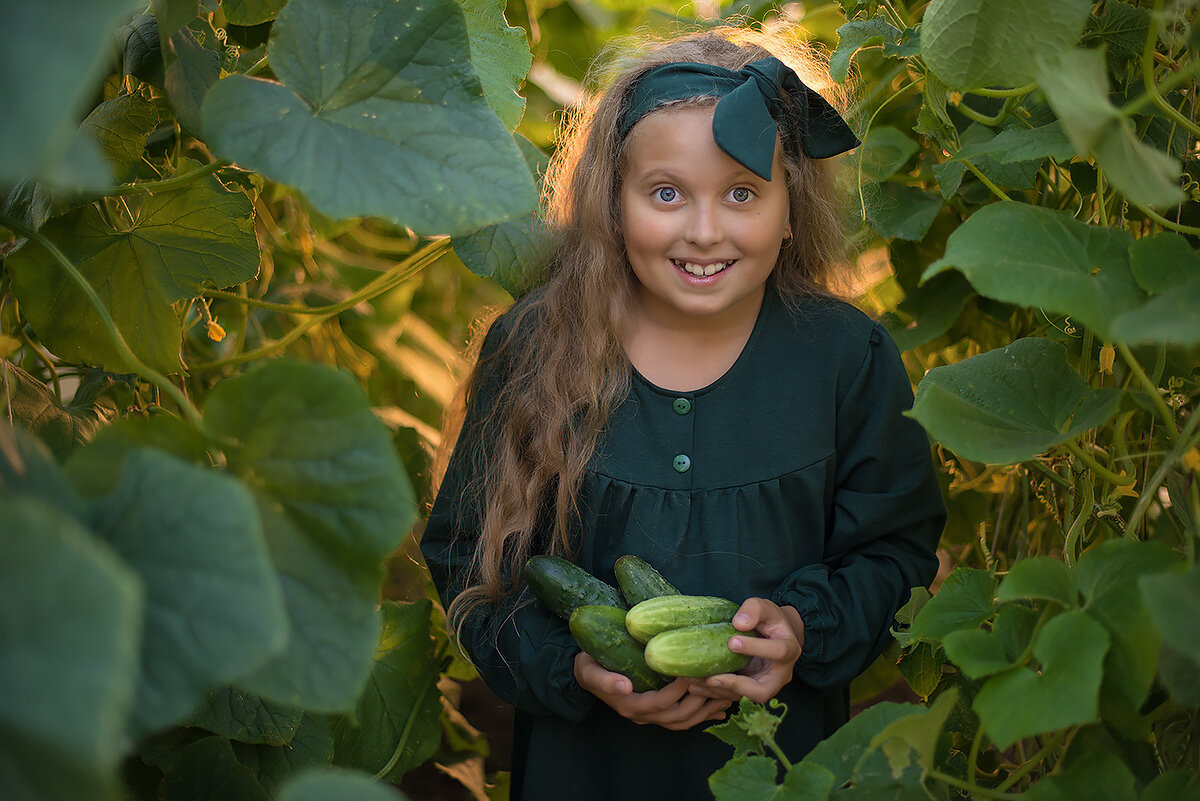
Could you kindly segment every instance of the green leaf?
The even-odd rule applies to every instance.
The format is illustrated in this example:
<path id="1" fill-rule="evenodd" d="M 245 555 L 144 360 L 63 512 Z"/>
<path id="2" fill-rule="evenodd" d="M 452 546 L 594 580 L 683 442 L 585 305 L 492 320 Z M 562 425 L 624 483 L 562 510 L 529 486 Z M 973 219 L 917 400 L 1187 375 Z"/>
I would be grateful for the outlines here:
<path id="1" fill-rule="evenodd" d="M 511 135 L 489 107 L 472 66 L 467 24 L 456 0 L 291 0 L 274 23 L 267 56 L 282 84 L 235 75 L 224 78 L 209 92 L 204 105 L 204 128 L 214 150 L 277 181 L 298 188 L 321 212 L 338 219 L 375 215 L 425 234 L 463 233 L 527 213 L 538 205 L 533 183 Z"/>
<path id="2" fill-rule="evenodd" d="M 1087 23 L 1091 8 L 1090 0 L 1008 0 L 1001 2 L 986 0 L 933 0 L 923 14 L 921 37 L 921 55 L 932 72 L 950 87 L 964 90 L 990 86 L 1015 87 L 1027 84 L 1035 77 L 1036 59 L 1039 55 L 1058 53 L 1075 46 Z"/>
<path id="3" fill-rule="evenodd" d="M 510 27 L 504 17 L 505 0 L 459 0 L 465 16 L 470 43 L 471 60 L 479 77 L 485 98 L 509 131 L 515 130 L 524 112 L 525 100 L 519 92 L 520 86 L 529 71 L 532 59 L 524 30 L 518 27 Z"/>
<path id="4" fill-rule="evenodd" d="M 897 662 L 897 667 L 913 691 L 926 700 L 935 691 L 941 680 L 944 655 L 940 647 L 927 642 L 917 642 L 903 652 Z"/>
<path id="5" fill-rule="evenodd" d="M 494 279 L 514 297 L 520 296 L 538 284 L 544 275 L 549 259 L 557 246 L 557 238 L 553 236 L 539 213 L 535 212 L 513 220 L 487 226 L 466 235 L 453 238 L 452 245 L 457 256 L 476 275 Z M 543 174 L 550 160 L 537 147 L 523 136 L 515 137 L 532 176 Z"/>
<path id="6" fill-rule="evenodd" d="M 1189 706 L 1200 706 L 1200 662 L 1196 662 L 1168 645 L 1163 644 L 1158 655 L 1158 675 L 1163 685 L 1174 700 Z"/>
<path id="7" fill-rule="evenodd" d="M 977 695 L 973 704 L 985 732 L 999 748 L 1006 749 L 1020 738 L 1097 720 L 1103 660 L 1109 646 L 1109 637 L 1104 628 L 1081 610 L 1073 610 L 1054 617 L 1041 628 L 1033 644 L 1033 655 L 1042 664 L 1039 672 L 1022 666 L 988 679 Z"/>
<path id="8" fill-rule="evenodd" d="M 6 360 L 0 363 L 0 414 L 10 415 L 39 437 L 58 455 L 65 456 L 78 446 L 91 440 L 101 428 L 118 415 L 118 408 L 112 397 L 121 385 L 98 371 L 89 371 L 70 402 L 61 405 L 47 386 L 14 364 Z"/>
<path id="9" fill-rule="evenodd" d="M 1075 577 L 1085 600 L 1085 609 L 1092 618 L 1103 625 L 1110 636 L 1112 645 L 1106 658 L 1104 682 L 1105 694 L 1120 703 L 1129 711 L 1136 712 L 1146 698 L 1154 679 L 1161 637 L 1146 607 L 1138 582 L 1142 577 L 1163 573 L 1179 565 L 1179 561 L 1167 547 L 1157 543 L 1120 539 L 1104 542 L 1084 553 L 1075 568 Z"/>
<path id="10" fill-rule="evenodd" d="M 942 206 L 942 199 L 937 195 L 925 192 L 918 188 L 890 181 L 879 184 L 867 184 L 862 186 L 863 199 L 866 205 L 866 222 L 873 231 L 883 237 L 918 241 L 924 238 Z"/>
<path id="11" fill-rule="evenodd" d="M 943 197 L 948 199 L 957 192 L 966 168 L 965 162 L 971 162 L 991 180 L 1003 187 L 1018 188 L 1032 188 L 1032 180 L 1044 159 L 1050 157 L 1060 160 L 1070 160 L 1075 154 L 1074 148 L 1057 123 L 1051 123 L 1038 128 L 1028 129 L 1016 126 L 1008 128 L 993 136 L 985 126 L 973 124 L 962 135 L 963 146 L 946 162 L 933 167 Z"/>
<path id="12" fill-rule="evenodd" d="M 183 720 L 212 688 L 239 678 L 282 649 L 287 633 L 282 594 L 271 567 L 252 496 L 241 484 L 228 476 L 189 464 L 151 449 L 130 452 L 121 468 L 121 480 L 114 493 L 95 505 L 94 528 L 140 575 L 145 589 L 146 608 L 138 698 L 132 722 L 137 737 Z"/>
<path id="13" fill-rule="evenodd" d="M 1188 283 L 1170 288 L 1149 300 L 1145 305 L 1119 314 L 1112 322 L 1111 335 L 1114 340 L 1130 344 L 1163 343 L 1190 346 L 1200 343 L 1200 273 Z"/>
<path id="14" fill-rule="evenodd" d="M 334 798 L 340 801 L 404 801 L 404 796 L 390 786 L 375 781 L 364 774 L 344 771 L 321 771 L 313 770 L 300 774 L 288 782 L 277 797 L 279 801 L 329 801 Z"/>
<path id="15" fill-rule="evenodd" d="M 856 153 L 856 166 L 862 181 L 877 183 L 885 180 L 899 170 L 918 151 L 918 143 L 894 126 L 876 126 L 869 131 Z"/>
<path id="16" fill-rule="evenodd" d="M 158 114 L 153 104 L 138 95 L 121 95 L 114 99 L 100 103 L 81 123 L 80 128 L 96 140 L 116 180 L 126 181 L 133 177 L 140 163 L 147 136 L 158 123 Z"/>
<path id="17" fill-rule="evenodd" d="M 1200 665 L 1200 631 L 1195 623 L 1200 617 L 1200 567 L 1193 566 L 1186 574 L 1172 573 L 1142 576 L 1139 581 L 1145 604 L 1151 618 L 1162 635 L 1164 642 Z"/>
<path id="18" fill-rule="evenodd" d="M 312 768 L 327 768 L 333 763 L 334 745 L 329 716 L 320 714 L 304 714 L 294 736 L 286 746 L 253 745 L 237 742 L 232 745 L 239 762 L 249 768 L 261 786 L 273 797 L 277 796 L 279 788 L 297 773 Z"/>
<path id="19" fill-rule="evenodd" d="M 1200 779 L 1197 779 L 1195 772 L 1187 769 L 1176 769 L 1155 776 L 1146 786 L 1141 795 L 1141 801 L 1200 801 Z"/>
<path id="20" fill-rule="evenodd" d="M 1184 200 L 1185 194 L 1179 186 L 1180 165 L 1176 159 L 1138 140 L 1131 121 L 1108 99 L 1109 87 L 1103 51 L 1095 50 L 1072 50 L 1055 57 L 1051 54 L 1039 62 L 1037 79 L 1078 153 L 1092 155 L 1111 184 L 1132 200 L 1146 205 L 1170 207 Z"/>
<path id="21" fill-rule="evenodd" d="M 1122 760 L 1097 750 L 1087 752 L 1060 772 L 1044 777 L 1032 786 L 1023 796 L 1024 801 L 1075 801 L 1082 798 L 1091 801 L 1135 801 L 1137 794 L 1135 790 L 1135 778 Z"/>
<path id="22" fill-rule="evenodd" d="M 797 763 L 785 775 L 782 785 L 776 783 L 780 765 L 773 757 L 759 756 L 738 756 L 728 761 L 724 766 L 709 777 L 708 783 L 716 801 L 823 801 L 828 798 L 833 786 L 834 777 L 830 771 L 822 766 L 806 762 Z"/>
<path id="23" fill-rule="evenodd" d="M 899 43 L 901 36 L 901 31 L 888 23 L 881 16 L 862 19 L 852 19 L 837 29 L 838 45 L 830 57 L 830 72 L 833 79 L 839 83 L 845 82 L 853 55 L 862 48 L 877 45 L 882 45 L 886 42 Z"/>
<path id="24" fill-rule="evenodd" d="M 143 13 L 135 16 L 116 33 L 117 42 L 122 51 L 122 65 L 123 75 L 131 75 L 142 81 L 161 87 L 163 76 L 163 63 L 158 21 L 154 15 Z"/>
<path id="25" fill-rule="evenodd" d="M 48 222 L 41 231 L 71 260 L 94 288 L 133 351 L 152 368 L 169 373 L 180 369 L 181 320 L 169 304 L 199 294 L 204 287 L 226 287 L 242 283 L 257 275 L 259 259 L 252 206 L 244 193 L 227 191 L 211 176 L 174 191 L 157 193 L 136 206 L 134 219 L 114 229 L 93 205 Z M 53 257 L 36 243 L 30 242 L 6 259 L 22 309 L 44 343 L 63 359 L 100 366 L 112 372 L 129 372 L 130 368 L 118 354 L 89 301 Z"/>
<path id="26" fill-rule="evenodd" d="M 1067 609 L 1078 606 L 1078 591 L 1070 569 L 1065 563 L 1051 557 L 1036 557 L 1018 560 L 1000 583 L 997 593 L 997 601 L 1001 603 L 1021 599 L 1035 599 L 1052 601 Z"/>
<path id="27" fill-rule="evenodd" d="M 146 418 L 129 418 L 119 419 L 101 430 L 88 446 L 72 453 L 65 467 L 73 485 L 84 496 L 95 498 L 112 494 L 120 478 L 119 466 L 130 452 L 138 448 L 149 447 L 162 451 L 194 464 L 208 466 L 211 462 L 207 449 L 209 444 L 196 429 L 181 419 L 168 414 L 161 414 Z"/>
<path id="28" fill-rule="evenodd" d="M 759 755 L 764 753 L 764 746 L 761 740 L 748 732 L 745 722 L 753 712 L 764 710 L 762 706 L 744 697 L 740 699 L 737 713 L 722 723 L 707 727 L 705 731 L 717 737 L 734 748 L 734 757 L 740 757 L 744 755 Z"/>
<path id="29" fill-rule="evenodd" d="M 193 715 L 187 725 L 199 727 L 229 739 L 245 743 L 281 746 L 290 744 L 303 718 L 302 710 L 281 706 L 235 688 L 224 688 L 209 692 L 205 701 Z"/>
<path id="30" fill-rule="evenodd" d="M 0 492 L 13 497 L 21 495 L 38 499 L 48 505 L 68 514 L 83 524 L 87 525 L 87 511 L 84 501 L 76 492 L 55 460 L 46 444 L 33 434 L 22 428 L 0 423 Z"/>
<path id="31" fill-rule="evenodd" d="M 959 455 L 976 461 L 998 464 L 1010 464 L 1033 459 L 1058 444 L 1074 438 L 1110 419 L 1116 413 L 1123 393 L 1114 389 L 1091 390 L 1086 381 L 1068 365 L 1065 346 L 1044 338 L 1024 338 L 1000 349 L 930 370 L 920 382 L 910 415 L 919 421 L 932 436 Z"/>
<path id="32" fill-rule="evenodd" d="M 940 588 L 918 614 L 909 630 L 910 639 L 938 643 L 950 633 L 960 629 L 973 629 L 993 614 L 996 579 L 990 571 L 972 568 L 958 567 L 948 575 Z"/>
<path id="33" fill-rule="evenodd" d="M 160 790 L 163 801 L 270 801 L 270 797 L 258 782 L 251 771 L 237 761 L 229 741 L 212 735 L 195 741 L 178 750 L 175 760 L 165 772 Z"/>
<path id="34" fill-rule="evenodd" d="M 220 57 L 217 52 L 200 44 L 191 30 L 185 27 L 171 35 L 166 45 L 168 52 L 164 86 L 177 120 L 184 130 L 198 137 L 203 135 L 202 109 L 204 98 L 220 77 Z"/>
<path id="35" fill-rule="evenodd" d="M 1108 0 L 1104 5 L 1104 13 L 1099 15 L 1093 14 L 1090 18 L 1081 42 L 1083 46 L 1090 48 L 1097 44 L 1103 45 L 1109 70 L 1119 76 L 1124 74 L 1124 63 L 1138 59 L 1144 49 L 1150 18 L 1150 11 L 1119 0 Z"/>
<path id="36" fill-rule="evenodd" d="M 142 604 L 139 580 L 114 554 L 67 514 L 36 499 L 16 497 L 0 491 L 0 554 L 0 606 L 7 611 L 0 616 L 0 642 L 4 642 L 4 656 L 0 663 L 0 787 L 15 798 L 59 798 L 116 799 L 116 776 L 126 743 L 124 724 L 133 704 Z"/>
<path id="37" fill-rule="evenodd" d="M 907 716 L 916 711 L 923 711 L 925 707 L 915 704 L 896 704 L 889 701 L 874 704 L 852 718 L 831 735 L 822 741 L 803 759 L 801 764 L 806 763 L 822 766 L 833 774 L 835 786 L 841 786 L 850 780 L 861 758 L 870 751 L 870 743 L 878 732 L 894 721 Z"/>
<path id="38" fill-rule="evenodd" d="M 138 5 L 130 0 L 61 0 L 49 14 L 41 3 L 6 3 L 0 37 L 0 73 L 3 77 L 3 106 L 6 119 L 20 123 L 0 126 L 0 184 L 45 174 L 68 153 L 90 98 L 97 92 L 102 74 L 109 63 L 111 36 L 118 23 Z"/>
<path id="39" fill-rule="evenodd" d="M 869 749 L 856 764 L 850 784 L 843 789 L 839 796 L 857 801 L 930 801 L 933 797 L 924 784 L 924 771 L 915 764 L 910 764 L 898 770 L 894 770 L 890 761 L 883 751 Z"/>
<path id="40" fill-rule="evenodd" d="M 286 4 L 288 0 L 222 0 L 221 6 L 229 23 L 247 26 L 257 25 L 275 19 Z"/>
<path id="41" fill-rule="evenodd" d="M 929 708 L 895 720 L 879 731 L 870 744 L 871 749 L 880 749 L 887 757 L 894 777 L 899 778 L 908 766 L 915 765 L 926 771 L 933 769 L 939 738 L 947 718 L 957 702 L 958 694 L 954 689 L 941 694 Z"/>
<path id="42" fill-rule="evenodd" d="M 334 720 L 335 759 L 338 764 L 362 769 L 377 775 L 387 766 L 392 766 L 381 778 L 398 782 L 404 774 L 429 758 L 441 743 L 441 695 L 437 687 L 440 665 L 430 633 L 431 603 L 427 598 L 411 604 L 386 604 L 382 606 L 383 626 L 370 680 L 353 713 Z"/>
<path id="43" fill-rule="evenodd" d="M 948 273 L 936 276 L 919 287 L 914 287 L 897 306 L 896 311 L 884 315 L 883 322 L 902 353 L 927 343 L 948 331 L 958 318 L 968 300 L 976 294 L 962 274 Z"/>
<path id="44" fill-rule="evenodd" d="M 1130 272 L 1127 249 L 1133 238 L 1123 230 L 1088 225 L 1075 220 L 1070 213 L 1039 208 L 1023 203 L 999 203 L 980 208 L 948 237 L 945 256 L 927 267 L 922 282 L 950 268 L 961 271 L 980 294 L 997 300 L 1069 315 L 1106 337 L 1110 320 L 1121 312 L 1138 306 L 1146 299 Z"/>
<path id="45" fill-rule="evenodd" d="M 1168 231 L 1135 239 L 1129 246 L 1129 258 L 1131 271 L 1141 288 L 1151 295 L 1167 292 L 1200 277 L 1200 255 L 1182 235 Z"/>
<path id="46" fill-rule="evenodd" d="M 943 644 L 947 657 L 971 679 L 979 680 L 1011 668 L 1014 663 L 1013 658 L 1007 654 L 1002 640 L 995 634 L 979 629 L 957 630 L 945 636 Z"/>
<path id="47" fill-rule="evenodd" d="M 230 443 L 224 450 L 230 470 L 243 479 L 255 495 L 274 566 L 283 585 L 291 635 L 285 651 L 238 684 L 275 702 L 318 711 L 342 711 L 352 708 L 370 671 L 379 628 L 376 606 L 383 558 L 397 546 L 416 516 L 414 496 L 386 428 L 374 415 L 362 389 L 351 375 L 320 365 L 277 360 L 216 385 L 204 409 L 209 432 L 218 440 Z"/>

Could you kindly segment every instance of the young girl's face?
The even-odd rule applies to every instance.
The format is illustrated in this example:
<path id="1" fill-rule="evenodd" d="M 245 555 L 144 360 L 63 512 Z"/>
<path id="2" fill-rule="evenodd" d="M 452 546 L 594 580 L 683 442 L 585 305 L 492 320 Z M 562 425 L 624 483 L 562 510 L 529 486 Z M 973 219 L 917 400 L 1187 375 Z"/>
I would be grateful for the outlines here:
<path id="1" fill-rule="evenodd" d="M 773 269 L 789 224 L 789 202 L 780 147 L 777 142 L 770 182 L 763 179 L 724 153 L 712 138 L 712 106 L 654 111 L 637 122 L 626 141 L 627 167 L 620 191 L 622 231 L 628 259 L 640 284 L 639 296 L 645 311 L 681 322 L 697 322 L 715 316 L 757 315 L 767 278 Z"/>

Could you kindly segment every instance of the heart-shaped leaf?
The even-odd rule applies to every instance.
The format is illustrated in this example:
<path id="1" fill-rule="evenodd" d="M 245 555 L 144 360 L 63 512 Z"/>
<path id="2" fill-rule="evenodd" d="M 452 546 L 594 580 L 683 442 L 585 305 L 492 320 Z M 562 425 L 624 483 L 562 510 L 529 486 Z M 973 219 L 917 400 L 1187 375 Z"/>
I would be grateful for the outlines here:
<path id="1" fill-rule="evenodd" d="M 533 183 L 511 135 L 489 107 L 472 63 L 467 23 L 456 0 L 291 0 L 275 21 L 267 53 L 280 84 L 233 74 L 212 87 L 204 103 L 204 128 L 215 151 L 300 190 L 317 208 L 336 219 L 375 215 L 425 234 L 463 233 L 532 211 L 538 203 Z"/>

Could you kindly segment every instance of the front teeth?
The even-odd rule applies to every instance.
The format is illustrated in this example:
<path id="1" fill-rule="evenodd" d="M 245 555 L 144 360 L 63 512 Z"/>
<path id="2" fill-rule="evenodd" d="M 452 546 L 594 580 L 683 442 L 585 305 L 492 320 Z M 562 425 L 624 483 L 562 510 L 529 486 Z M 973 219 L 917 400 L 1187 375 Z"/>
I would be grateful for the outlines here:
<path id="1" fill-rule="evenodd" d="M 734 262 L 730 261 L 728 262 L 715 263 L 706 266 L 693 263 L 681 262 L 675 262 L 679 267 L 690 274 L 700 277 L 704 277 L 713 275 L 723 270 Z"/>

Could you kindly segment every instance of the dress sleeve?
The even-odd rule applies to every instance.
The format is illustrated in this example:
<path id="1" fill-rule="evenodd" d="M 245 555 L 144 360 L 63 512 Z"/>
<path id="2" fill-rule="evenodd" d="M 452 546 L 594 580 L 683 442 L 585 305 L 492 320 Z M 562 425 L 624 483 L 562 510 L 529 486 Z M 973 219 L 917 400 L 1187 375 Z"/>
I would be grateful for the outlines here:
<path id="1" fill-rule="evenodd" d="M 484 680 L 499 697 L 531 715 L 557 715 L 572 721 L 582 719 L 597 700 L 574 680 L 574 657 L 580 650 L 567 625 L 535 601 L 527 587 L 514 600 L 475 607 L 461 626 L 459 642 Z M 478 483 L 470 480 L 477 470 L 469 447 L 484 435 L 486 410 L 491 408 L 498 382 L 485 379 L 469 401 L 461 433 L 422 535 L 421 549 L 445 609 L 465 587 L 470 563 L 482 523 L 478 505 L 471 495 L 478 492 Z M 486 336 L 480 359 L 488 359 L 495 351 L 502 336 L 499 320 Z M 493 368 L 489 374 L 503 373 Z"/>
<path id="2" fill-rule="evenodd" d="M 933 469 L 929 442 L 921 425 L 902 414 L 912 406 L 912 390 L 897 348 L 883 329 L 875 323 L 865 357 L 849 387 L 842 393 L 836 417 L 836 466 L 831 518 L 827 528 L 824 561 L 795 570 L 776 591 L 773 602 L 795 606 L 805 623 L 803 652 L 796 665 L 796 678 L 821 690 L 846 686 L 880 654 L 888 642 L 891 622 L 913 586 L 928 586 L 938 571 L 936 549 L 945 520 L 945 506 Z"/>

